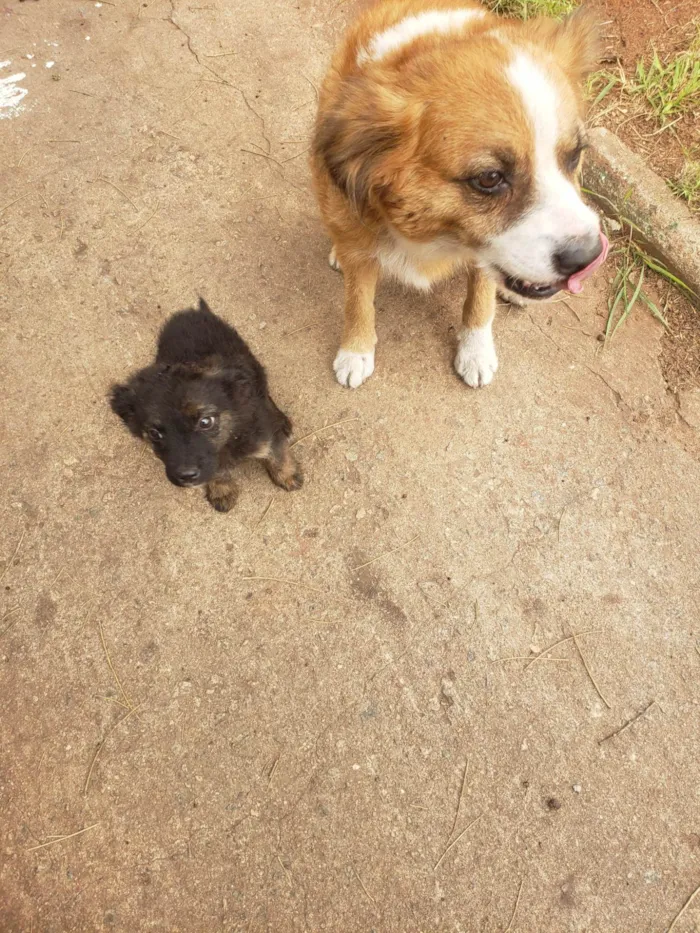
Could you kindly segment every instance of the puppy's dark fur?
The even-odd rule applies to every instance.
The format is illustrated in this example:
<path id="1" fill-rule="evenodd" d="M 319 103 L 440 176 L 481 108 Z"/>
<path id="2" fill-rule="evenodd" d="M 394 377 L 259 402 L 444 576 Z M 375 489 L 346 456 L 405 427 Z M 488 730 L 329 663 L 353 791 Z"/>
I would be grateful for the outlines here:
<path id="1" fill-rule="evenodd" d="M 245 458 L 262 459 L 273 482 L 289 491 L 300 488 L 304 479 L 289 448 L 292 424 L 270 398 L 265 371 L 236 331 L 212 312 L 201 298 L 198 308 L 176 313 L 164 326 L 159 337 L 156 360 L 152 365 L 134 374 L 126 384 L 113 386 L 111 394 L 111 407 L 134 435 L 147 441 L 164 464 L 168 480 L 179 486 L 207 485 L 207 499 L 217 511 L 228 511 L 235 504 L 236 494 L 231 475 L 235 463 Z"/>

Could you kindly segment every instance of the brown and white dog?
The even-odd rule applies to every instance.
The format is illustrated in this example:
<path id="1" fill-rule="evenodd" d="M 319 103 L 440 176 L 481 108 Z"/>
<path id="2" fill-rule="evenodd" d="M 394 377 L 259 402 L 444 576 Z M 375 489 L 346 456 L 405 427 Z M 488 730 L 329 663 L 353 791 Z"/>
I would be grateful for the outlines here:
<path id="1" fill-rule="evenodd" d="M 514 301 L 547 299 L 563 289 L 579 293 L 583 279 L 604 261 L 608 246 L 595 213 L 581 199 L 577 177 L 586 142 L 580 84 L 597 65 L 598 45 L 595 24 L 588 12 L 580 10 L 562 23 L 542 18 L 523 23 L 496 17 L 476 3 L 453 0 L 381 0 L 358 17 L 337 53 L 321 90 L 312 157 L 313 174 L 321 212 L 332 239 L 331 265 L 344 271 L 345 313 L 342 341 L 333 366 L 339 383 L 355 389 L 373 373 L 376 341 L 374 299 L 376 283 L 381 272 L 424 290 L 462 264 L 468 268 L 468 288 L 455 363 L 456 371 L 469 386 L 490 384 L 498 364 L 491 331 L 497 290 Z"/>

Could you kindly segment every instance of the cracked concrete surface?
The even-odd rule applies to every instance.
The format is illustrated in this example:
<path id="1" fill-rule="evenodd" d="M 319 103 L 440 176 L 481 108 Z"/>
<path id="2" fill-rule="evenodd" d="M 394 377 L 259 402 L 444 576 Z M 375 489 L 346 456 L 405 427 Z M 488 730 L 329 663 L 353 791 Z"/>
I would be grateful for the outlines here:
<path id="1" fill-rule="evenodd" d="M 326 265 L 327 245 L 310 195 L 306 153 L 319 81 L 351 4 L 144 0 L 115 4 L 45 0 L 10 4 L 0 14 L 2 58 L 28 62 L 26 111 L 1 125 L 0 249 L 3 391 L 0 647 L 0 930 L 9 931 L 123 930 L 417 931 L 662 931 L 700 883 L 700 826 L 698 822 L 699 631 L 698 423 L 691 406 L 679 412 L 660 375 L 658 325 L 637 313 L 604 351 L 598 339 L 607 305 L 604 273 L 581 301 L 502 312 L 495 326 L 501 367 L 491 388 L 468 391 L 450 369 L 462 287 L 458 278 L 426 298 L 386 285 L 380 294 L 377 372 L 360 391 L 341 390 L 332 375 L 343 283 Z M 200 494 L 169 487 L 158 464 L 123 430 L 104 402 L 109 383 L 149 360 L 161 322 L 200 295 L 239 328 L 268 368 L 275 397 L 294 419 L 307 484 L 296 495 L 277 493 L 255 463 L 240 470 L 241 500 L 228 517 L 213 512 Z M 530 666 L 520 660 L 583 631 L 578 641 L 597 690 L 570 639 Z M 693 903 L 674 930 L 689 933 L 700 921 Z"/>

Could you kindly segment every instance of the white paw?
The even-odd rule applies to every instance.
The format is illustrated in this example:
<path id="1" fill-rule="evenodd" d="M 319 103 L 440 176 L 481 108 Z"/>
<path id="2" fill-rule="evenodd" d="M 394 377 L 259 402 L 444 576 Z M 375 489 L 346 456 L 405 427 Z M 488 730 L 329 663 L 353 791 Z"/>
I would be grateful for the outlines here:
<path id="1" fill-rule="evenodd" d="M 456 371 L 466 384 L 474 388 L 487 385 L 491 382 L 498 367 L 498 362 L 491 331 L 491 322 L 486 326 L 469 330 L 463 329 L 460 334 L 457 352 L 454 363 Z"/>
<path id="2" fill-rule="evenodd" d="M 346 350 L 341 348 L 338 352 L 333 365 L 337 380 L 341 385 L 351 388 L 358 388 L 374 372 L 374 352 L 362 353 Z"/>
<path id="3" fill-rule="evenodd" d="M 335 271 L 342 272 L 341 266 L 337 258 L 336 249 L 334 245 L 331 250 L 328 258 L 329 266 Z"/>

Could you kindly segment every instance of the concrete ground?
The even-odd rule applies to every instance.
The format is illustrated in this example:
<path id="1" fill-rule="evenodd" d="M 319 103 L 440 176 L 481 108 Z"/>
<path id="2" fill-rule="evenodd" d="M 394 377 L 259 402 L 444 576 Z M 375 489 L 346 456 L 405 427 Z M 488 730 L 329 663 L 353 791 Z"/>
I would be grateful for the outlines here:
<path id="1" fill-rule="evenodd" d="M 450 368 L 463 283 L 456 279 L 427 299 L 387 285 L 380 294 L 378 369 L 366 386 L 352 393 L 334 383 L 331 364 L 339 332 L 342 280 L 326 266 L 327 242 L 314 209 L 306 161 L 317 86 L 351 4 L 207 0 L 0 0 L 0 59 L 28 92 L 0 125 L 0 228 L 3 518 L 0 530 L 0 931 L 43 933 L 69 931 L 436 931 L 662 933 L 700 884 L 699 685 L 700 477 L 697 411 L 667 394 L 658 363 L 661 330 L 639 311 L 604 351 L 597 339 L 606 310 L 606 274 L 587 289 L 585 300 L 502 313 L 495 327 L 502 368 L 488 390 L 468 390 Z M 123 429 L 106 404 L 108 385 L 150 359 L 161 322 L 200 295 L 239 329 L 269 369 L 275 398 L 294 420 L 307 485 L 297 494 L 276 491 L 257 464 L 242 468 L 240 504 L 227 516 L 215 513 L 198 492 L 169 486 L 159 463 Z M 700 897 L 679 918 L 673 933 L 700 929 Z M 535 664 L 518 661 L 568 638 Z"/>

